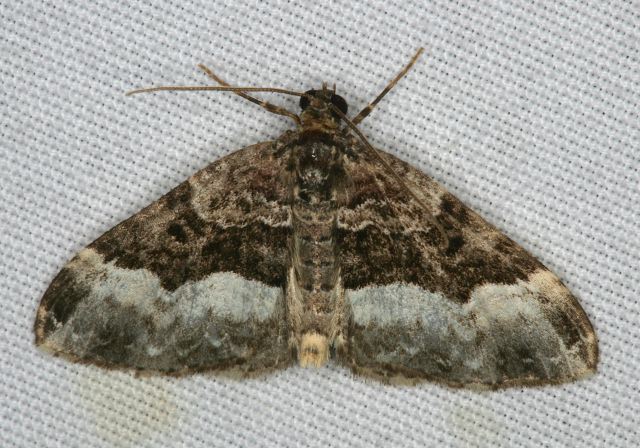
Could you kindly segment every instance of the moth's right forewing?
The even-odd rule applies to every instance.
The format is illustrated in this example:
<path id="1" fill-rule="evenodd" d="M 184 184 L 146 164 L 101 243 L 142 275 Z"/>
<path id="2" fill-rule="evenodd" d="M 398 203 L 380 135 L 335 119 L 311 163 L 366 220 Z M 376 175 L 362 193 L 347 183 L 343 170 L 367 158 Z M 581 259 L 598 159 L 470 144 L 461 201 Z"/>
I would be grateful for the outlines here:
<path id="1" fill-rule="evenodd" d="M 352 179 L 352 191 L 339 214 L 337 235 L 349 322 L 346 341 L 340 359 L 356 372 L 389 381 L 410 382 L 429 380 L 456 386 L 476 386 L 499 387 L 567 382 L 587 376 L 595 371 L 598 358 L 597 338 L 589 319 L 576 299 L 557 277 L 536 259 L 423 173 L 381 150 L 382 155 L 423 201 L 428 210 L 412 198 L 382 166 L 365 153 L 354 162 L 347 161 L 346 168 Z M 443 248 L 427 213 L 437 218 L 448 232 L 450 242 Z"/>

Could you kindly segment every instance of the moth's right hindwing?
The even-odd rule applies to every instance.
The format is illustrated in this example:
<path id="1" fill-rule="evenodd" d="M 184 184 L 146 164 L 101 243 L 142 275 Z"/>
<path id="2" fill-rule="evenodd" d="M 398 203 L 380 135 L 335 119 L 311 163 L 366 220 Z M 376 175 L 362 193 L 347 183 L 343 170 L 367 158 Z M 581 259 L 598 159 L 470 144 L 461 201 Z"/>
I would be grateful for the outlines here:
<path id="1" fill-rule="evenodd" d="M 36 343 L 43 348 L 74 360 L 108 366 L 177 373 L 190 371 L 232 369 L 247 373 L 286 366 L 293 360 L 289 349 L 284 289 L 288 255 L 287 248 L 291 230 L 289 212 L 286 206 L 287 188 L 282 176 L 286 171 L 286 157 L 276 154 L 274 143 L 262 143 L 236 152 L 213 163 L 143 210 L 110 230 L 76 255 L 60 272 L 42 298 L 35 325 Z"/>

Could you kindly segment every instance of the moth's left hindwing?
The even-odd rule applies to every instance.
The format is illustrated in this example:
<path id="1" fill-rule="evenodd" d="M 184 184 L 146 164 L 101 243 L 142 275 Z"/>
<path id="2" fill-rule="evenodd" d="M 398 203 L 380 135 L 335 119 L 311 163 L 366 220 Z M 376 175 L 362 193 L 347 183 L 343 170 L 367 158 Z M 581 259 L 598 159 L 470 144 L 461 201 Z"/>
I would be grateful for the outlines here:
<path id="1" fill-rule="evenodd" d="M 282 177 L 286 170 L 286 158 L 276 154 L 275 143 L 262 143 L 236 152 L 215 162 L 140 212 L 113 228 L 76 255 L 60 272 L 42 298 L 35 325 L 36 343 L 44 349 L 76 360 L 108 366 L 177 373 L 198 370 L 232 369 L 247 373 L 285 366 L 291 362 L 283 291 L 288 262 L 287 246 L 291 231 L 289 211 L 285 208 L 287 189 Z"/>

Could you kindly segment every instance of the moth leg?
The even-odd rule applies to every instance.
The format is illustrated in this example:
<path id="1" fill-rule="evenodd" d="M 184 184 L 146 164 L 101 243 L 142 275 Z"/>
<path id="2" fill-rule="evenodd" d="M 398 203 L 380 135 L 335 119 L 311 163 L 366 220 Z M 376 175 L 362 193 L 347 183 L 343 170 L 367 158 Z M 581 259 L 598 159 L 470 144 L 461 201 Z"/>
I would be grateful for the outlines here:
<path id="1" fill-rule="evenodd" d="M 369 115 L 370 113 L 375 107 L 382 99 L 410 69 L 413 66 L 424 50 L 423 48 L 419 48 L 415 55 L 413 56 L 411 60 L 401 71 L 383 90 L 372 102 L 363 109 L 351 120 L 354 125 L 356 125 Z"/>
<path id="2" fill-rule="evenodd" d="M 294 113 L 274 104 L 255 98 L 240 91 L 235 91 L 235 93 L 243 98 L 252 102 L 262 107 L 272 113 L 288 117 L 294 120 L 299 126 L 301 123 L 300 117 Z M 205 74 L 214 80 L 219 84 L 226 87 L 230 87 L 230 85 L 216 75 L 207 67 L 202 64 L 197 66 L 206 73 Z"/>

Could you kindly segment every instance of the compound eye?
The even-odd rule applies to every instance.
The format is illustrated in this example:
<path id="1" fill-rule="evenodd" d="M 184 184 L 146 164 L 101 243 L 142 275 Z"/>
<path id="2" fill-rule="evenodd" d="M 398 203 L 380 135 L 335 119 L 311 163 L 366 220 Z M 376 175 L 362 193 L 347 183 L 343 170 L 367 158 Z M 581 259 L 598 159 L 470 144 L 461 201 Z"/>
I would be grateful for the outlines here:
<path id="1" fill-rule="evenodd" d="M 332 104 L 338 108 L 342 113 L 346 115 L 348 109 L 348 105 L 345 99 L 338 95 L 334 94 L 333 94 L 331 98 L 331 100 Z"/>
<path id="2" fill-rule="evenodd" d="M 310 103 L 309 98 L 306 96 L 302 96 L 300 99 L 299 103 L 300 107 L 303 111 L 307 108 L 309 107 Z M 315 97 L 317 92 L 316 90 L 309 90 L 304 93 L 308 95 Z"/>

